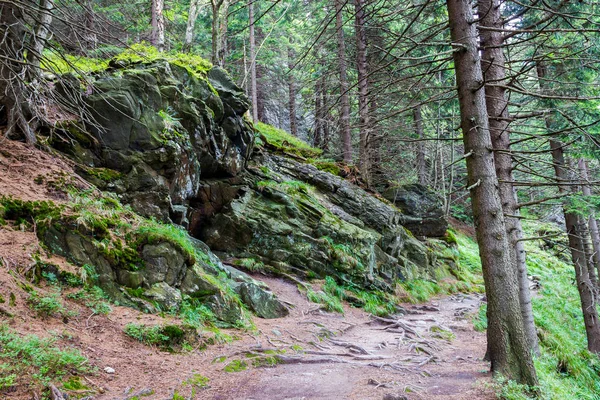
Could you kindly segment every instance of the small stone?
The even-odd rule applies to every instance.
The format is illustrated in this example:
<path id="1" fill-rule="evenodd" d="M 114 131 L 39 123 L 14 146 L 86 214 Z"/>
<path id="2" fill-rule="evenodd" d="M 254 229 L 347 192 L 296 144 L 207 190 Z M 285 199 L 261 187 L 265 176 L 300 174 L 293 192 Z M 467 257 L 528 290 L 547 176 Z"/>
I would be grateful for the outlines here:
<path id="1" fill-rule="evenodd" d="M 109 367 L 105 367 L 104 370 L 107 374 L 114 374 L 115 372 L 115 370 L 113 368 Z"/>
<path id="2" fill-rule="evenodd" d="M 387 393 L 389 394 L 384 395 L 383 400 L 408 400 L 408 399 L 405 395 L 395 394 Z"/>

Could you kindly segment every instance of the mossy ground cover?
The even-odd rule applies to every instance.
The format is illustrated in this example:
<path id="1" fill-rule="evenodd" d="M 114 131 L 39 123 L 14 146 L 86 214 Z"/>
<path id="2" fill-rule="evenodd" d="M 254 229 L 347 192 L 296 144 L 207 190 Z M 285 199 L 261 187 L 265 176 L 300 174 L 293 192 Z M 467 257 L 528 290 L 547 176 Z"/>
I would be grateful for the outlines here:
<path id="1" fill-rule="evenodd" d="M 147 63 L 159 60 L 165 60 L 175 65 L 181 66 L 198 77 L 205 78 L 208 71 L 212 68 L 212 64 L 207 60 L 199 56 L 192 54 L 174 51 L 166 52 L 160 52 L 153 46 L 143 43 L 138 43 L 125 48 L 113 48 L 110 52 L 106 52 L 106 55 L 114 54 L 113 58 L 107 57 L 89 57 L 66 54 L 52 50 L 48 50 L 45 52 L 41 62 L 41 66 L 44 70 L 58 74 L 64 74 L 69 73 L 81 76 L 104 71 L 109 67 L 109 62 L 112 60 L 126 64 Z"/>
<path id="2" fill-rule="evenodd" d="M 57 344 L 57 339 L 53 337 L 43 338 L 33 335 L 23 336 L 12 330 L 7 325 L 1 324 L 0 329 L 0 393 L 13 387 L 24 385 L 37 392 L 46 388 L 52 383 L 57 383 L 62 380 L 73 381 L 73 376 L 89 373 L 93 371 L 87 360 L 78 350 L 61 348 Z M 50 398 L 48 395 L 43 398 Z"/>
<path id="3" fill-rule="evenodd" d="M 266 142 L 280 151 L 305 157 L 314 158 L 318 157 L 322 154 L 322 150 L 313 147 L 302 140 L 290 134 L 285 131 L 264 123 L 259 122 L 254 125 L 259 135 L 257 139 L 257 145 L 264 145 L 263 141 L 266 140 Z"/>

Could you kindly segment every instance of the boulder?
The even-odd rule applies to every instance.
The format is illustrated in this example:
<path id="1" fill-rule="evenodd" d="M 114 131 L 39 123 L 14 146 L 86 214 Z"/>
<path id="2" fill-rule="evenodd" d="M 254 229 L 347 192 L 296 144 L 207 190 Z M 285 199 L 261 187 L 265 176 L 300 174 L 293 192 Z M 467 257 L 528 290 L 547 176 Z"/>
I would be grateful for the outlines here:
<path id="1" fill-rule="evenodd" d="M 235 176 L 243 170 L 251 154 L 254 143 L 254 130 L 244 116 L 249 107 L 249 102 L 241 89 L 236 86 L 225 71 L 216 67 L 203 76 L 165 60 L 157 60 L 149 63 L 111 63 L 111 69 L 95 76 L 91 92 L 73 95 L 73 91 L 81 91 L 78 80 L 72 83 L 70 89 L 59 87 L 58 93 L 72 93 L 65 100 L 83 98 L 86 104 L 75 104 L 79 108 L 85 107 L 89 114 L 84 123 L 88 133 L 80 132 L 73 126 L 68 127 L 70 135 L 78 140 L 77 145 L 64 150 L 90 168 L 79 171 L 102 189 L 114 191 L 139 214 L 166 222 L 174 219 L 185 222 L 189 201 L 198 197 L 200 179 Z M 111 180 L 93 172 L 101 167 L 117 172 Z"/>
<path id="2" fill-rule="evenodd" d="M 409 229 L 415 236 L 436 237 L 443 237 L 448 227 L 448 222 L 444 214 L 442 198 L 437 193 L 423 185 L 417 184 L 411 184 L 389 188 L 383 193 L 384 197 L 395 204 L 403 214 L 402 225 Z"/>
<path id="3" fill-rule="evenodd" d="M 253 283 L 243 283 L 239 285 L 238 292 L 242 301 L 258 316 L 267 319 L 283 317 L 289 314 L 288 309 L 279 301 L 275 297 L 272 293 L 266 291 Z"/>

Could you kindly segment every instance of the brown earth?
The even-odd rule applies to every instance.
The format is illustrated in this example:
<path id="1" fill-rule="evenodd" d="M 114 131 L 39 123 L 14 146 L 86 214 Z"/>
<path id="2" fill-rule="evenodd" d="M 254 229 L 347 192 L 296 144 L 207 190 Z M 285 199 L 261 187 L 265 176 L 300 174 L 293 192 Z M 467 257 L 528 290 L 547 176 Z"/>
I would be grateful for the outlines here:
<path id="1" fill-rule="evenodd" d="M 141 344 L 123 333 L 124 327 L 131 322 L 150 325 L 168 323 L 173 318 L 144 314 L 129 308 L 116 306 L 108 316 L 97 315 L 80 303 L 67 299 L 64 304 L 78 315 L 69 319 L 55 318 L 40 319 L 26 304 L 27 294 L 21 287 L 28 282 L 21 276 L 32 264 L 32 254 L 37 253 L 64 268 L 73 268 L 65 260 L 45 254 L 33 232 L 14 227 L 0 226 L 0 293 L 4 297 L 15 294 L 16 305 L 1 304 L 0 321 L 20 333 L 56 337 L 59 345 L 79 349 L 98 371 L 85 378 L 85 383 L 97 391 L 92 397 L 97 400 L 133 400 L 134 396 L 152 393 L 140 399 L 172 399 L 175 391 L 189 399 L 193 387 L 185 382 L 199 373 L 209 379 L 209 387 L 197 390 L 194 399 L 399 399 L 404 395 L 408 399 L 495 399 L 490 383 L 489 365 L 481 359 L 485 351 L 485 334 L 473 331 L 470 315 L 478 310 L 481 295 L 460 295 L 437 299 L 424 305 L 404 305 L 406 313 L 385 321 L 377 320 L 361 310 L 346 305 L 344 315 L 324 312 L 319 305 L 309 302 L 294 284 L 262 276 L 254 276 L 266 282 L 280 298 L 292 305 L 290 315 L 286 318 L 271 320 L 255 319 L 256 331 L 222 330 L 236 340 L 175 354 Z M 0 194 L 25 199 L 63 201 L 65 196 L 46 183 L 59 178 L 85 185 L 73 172 L 68 162 L 15 142 L 3 141 L 0 145 Z M 14 390 L 0 395 L 2 399 L 33 399 L 34 395 L 24 382 Z M 224 368 L 235 360 L 243 361 L 249 368 L 238 372 L 225 372 Z M 36 289 L 41 293 L 55 291 L 51 286 Z M 41 174 L 46 184 L 34 183 Z M 105 367 L 113 368 L 115 373 L 105 373 Z M 201 337 L 215 336 L 209 332 L 202 332 Z"/>

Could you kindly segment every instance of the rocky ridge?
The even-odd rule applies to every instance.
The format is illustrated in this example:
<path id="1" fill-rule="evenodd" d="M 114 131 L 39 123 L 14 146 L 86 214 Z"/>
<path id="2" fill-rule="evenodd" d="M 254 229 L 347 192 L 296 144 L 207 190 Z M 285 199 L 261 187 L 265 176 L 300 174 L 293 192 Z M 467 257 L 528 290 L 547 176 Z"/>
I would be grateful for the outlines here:
<path id="1" fill-rule="evenodd" d="M 194 248 L 193 252 L 176 241 L 131 233 L 139 238 L 129 250 L 130 260 L 102 250 L 104 240 L 74 224 L 55 224 L 38 235 L 54 253 L 66 256 L 78 265 L 95 265 L 99 283 L 114 299 L 149 311 L 177 308 L 187 295 L 210 307 L 219 319 L 233 323 L 241 318 L 241 302 L 258 315 L 267 318 L 284 315 L 288 310 L 262 284 L 241 272 L 239 268 L 306 279 L 332 277 L 340 284 L 393 292 L 396 281 L 415 278 L 434 279 L 449 273 L 453 266 L 452 259 L 441 257 L 425 243 L 418 240 L 403 224 L 418 226 L 426 222 L 431 228 L 413 231 L 420 236 L 433 232 L 433 236 L 442 236 L 448 226 L 437 209 L 435 195 L 418 193 L 417 201 L 427 196 L 432 199 L 427 209 L 430 214 L 422 218 L 362 189 L 337 175 L 319 169 L 305 160 L 265 146 L 255 147 L 255 131 L 244 115 L 250 105 L 243 93 L 220 67 L 197 72 L 161 59 L 150 62 L 112 62 L 108 71 L 94 75 L 93 89 L 68 98 L 78 99 L 93 117 L 62 125 L 57 136 L 75 139 L 68 144 L 56 140 L 53 145 L 77 161 L 79 173 L 99 188 L 116 194 L 118 200 L 142 216 L 182 226 L 192 235 L 184 240 Z M 56 89 L 66 94 L 84 90 L 74 79 Z M 109 239 L 109 248 L 123 246 Z"/>

